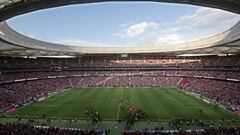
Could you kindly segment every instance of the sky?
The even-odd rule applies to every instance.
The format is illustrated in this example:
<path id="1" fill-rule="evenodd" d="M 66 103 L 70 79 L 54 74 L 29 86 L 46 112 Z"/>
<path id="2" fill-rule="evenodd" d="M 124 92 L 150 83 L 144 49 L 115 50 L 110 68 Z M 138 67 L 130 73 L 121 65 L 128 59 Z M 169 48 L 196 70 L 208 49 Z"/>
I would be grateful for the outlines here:
<path id="1" fill-rule="evenodd" d="M 121 2 L 115 3 L 107 2 L 105 3 L 83 4 L 67 6 L 37 11 L 15 17 L 7 21 L 10 26 L 20 33 L 33 38 L 49 42 L 79 46 L 97 46 L 115 47 L 120 46 L 124 47 L 139 46 L 151 46 L 166 45 L 192 41 L 220 33 L 228 29 L 240 21 L 240 15 L 217 9 L 180 4 L 173 4 L 150 2 Z"/>

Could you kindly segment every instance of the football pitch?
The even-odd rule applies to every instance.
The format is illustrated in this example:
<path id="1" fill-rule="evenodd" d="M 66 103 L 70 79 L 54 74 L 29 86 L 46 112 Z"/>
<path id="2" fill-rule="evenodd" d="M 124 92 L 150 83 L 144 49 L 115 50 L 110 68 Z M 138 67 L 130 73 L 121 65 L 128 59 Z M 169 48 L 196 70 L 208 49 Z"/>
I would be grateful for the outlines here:
<path id="1" fill-rule="evenodd" d="M 193 96 L 186 94 L 186 93 L 174 88 L 72 88 L 59 94 L 48 97 L 45 100 L 30 104 L 23 107 L 10 114 L 10 115 L 15 116 L 19 116 L 48 117 L 80 119 L 88 119 L 86 111 L 89 106 L 93 106 L 99 113 L 103 121 L 104 120 L 125 120 L 129 107 L 130 106 L 135 106 L 143 110 L 148 116 L 144 120 L 158 121 L 159 120 L 171 120 L 174 118 L 185 118 L 189 119 L 212 120 L 219 120 L 223 119 L 228 120 L 237 119 L 235 115 L 224 110 L 217 108 L 213 105 L 207 103 Z"/>

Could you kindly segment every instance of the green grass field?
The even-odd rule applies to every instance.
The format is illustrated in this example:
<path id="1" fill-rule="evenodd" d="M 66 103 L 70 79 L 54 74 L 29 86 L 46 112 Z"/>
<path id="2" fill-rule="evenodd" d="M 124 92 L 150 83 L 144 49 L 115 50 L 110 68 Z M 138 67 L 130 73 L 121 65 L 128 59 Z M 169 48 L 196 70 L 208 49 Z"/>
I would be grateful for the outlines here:
<path id="1" fill-rule="evenodd" d="M 152 120 L 170 120 L 173 118 L 189 118 L 207 120 L 219 120 L 223 118 L 230 120 L 236 118 L 234 115 L 221 109 L 217 109 L 212 105 L 205 102 L 193 96 L 191 96 L 179 90 L 172 88 L 125 88 L 127 89 L 119 88 L 73 88 L 60 94 L 49 97 L 42 101 L 28 105 L 9 114 L 15 116 L 15 115 L 22 116 L 36 116 L 41 117 L 44 115 L 47 117 L 75 118 L 79 118 L 83 119 L 87 118 L 86 112 L 86 108 L 90 105 L 95 106 L 103 120 L 111 120 L 124 119 L 126 116 L 127 109 L 120 109 L 123 108 L 127 108 L 127 106 L 132 105 L 136 106 L 144 110 L 148 115 L 147 119 Z M 121 105 L 120 100 L 123 100 Z"/>

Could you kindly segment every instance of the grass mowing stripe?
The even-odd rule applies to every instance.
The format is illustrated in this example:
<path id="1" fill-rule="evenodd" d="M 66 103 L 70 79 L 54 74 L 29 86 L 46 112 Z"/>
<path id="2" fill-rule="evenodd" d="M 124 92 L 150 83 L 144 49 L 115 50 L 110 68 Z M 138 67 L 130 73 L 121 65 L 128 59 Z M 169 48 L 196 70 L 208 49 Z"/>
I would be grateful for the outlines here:
<path id="1" fill-rule="evenodd" d="M 165 93 L 169 96 L 167 97 L 171 97 L 169 98 L 173 100 L 171 101 L 173 101 L 177 104 L 178 104 L 184 108 L 187 108 L 182 104 L 180 104 L 182 103 L 178 101 L 173 95 L 168 92 L 170 91 L 168 91 Z"/>
<path id="2" fill-rule="evenodd" d="M 121 94 L 118 107 L 117 120 L 119 119 L 120 110 L 121 106 L 122 102 L 121 104 L 122 100 L 121 102 L 122 98 L 122 97 L 124 89 L 122 88 Z"/>

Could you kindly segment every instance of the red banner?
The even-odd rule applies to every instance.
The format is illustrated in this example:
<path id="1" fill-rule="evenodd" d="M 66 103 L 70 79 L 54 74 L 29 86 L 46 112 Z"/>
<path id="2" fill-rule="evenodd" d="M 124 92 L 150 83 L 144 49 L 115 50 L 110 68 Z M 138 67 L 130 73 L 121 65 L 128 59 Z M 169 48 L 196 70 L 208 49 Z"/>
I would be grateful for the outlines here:
<path id="1" fill-rule="evenodd" d="M 6 111 L 8 113 L 13 112 L 17 109 L 13 108 L 11 109 L 10 109 Z"/>

